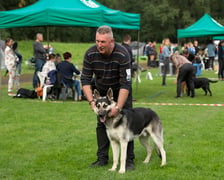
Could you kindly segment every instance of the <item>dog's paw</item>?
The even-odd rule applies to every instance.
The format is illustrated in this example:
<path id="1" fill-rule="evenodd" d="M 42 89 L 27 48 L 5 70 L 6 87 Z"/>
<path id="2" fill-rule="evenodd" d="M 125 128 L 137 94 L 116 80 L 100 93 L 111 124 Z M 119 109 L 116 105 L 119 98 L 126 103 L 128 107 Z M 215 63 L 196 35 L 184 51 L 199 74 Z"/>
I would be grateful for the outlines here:
<path id="1" fill-rule="evenodd" d="M 116 171 L 116 168 L 111 168 L 108 170 L 112 172 Z"/>
<path id="2" fill-rule="evenodd" d="M 120 174 L 124 174 L 125 173 L 125 169 L 120 169 L 119 172 Z"/>
<path id="3" fill-rule="evenodd" d="M 144 160 L 143 162 L 144 164 L 148 164 L 149 162 L 148 158 L 147 160 Z"/>
<path id="4" fill-rule="evenodd" d="M 162 163 L 161 163 L 160 167 L 162 167 L 166 165 L 166 162 Z"/>

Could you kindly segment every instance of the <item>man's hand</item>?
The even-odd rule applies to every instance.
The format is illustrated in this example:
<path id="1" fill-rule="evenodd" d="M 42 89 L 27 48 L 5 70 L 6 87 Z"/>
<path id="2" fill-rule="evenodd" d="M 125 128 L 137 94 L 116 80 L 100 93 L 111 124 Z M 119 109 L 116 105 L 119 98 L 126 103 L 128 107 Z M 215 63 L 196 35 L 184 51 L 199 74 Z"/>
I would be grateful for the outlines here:
<path id="1" fill-rule="evenodd" d="M 95 105 L 95 101 L 90 101 L 89 103 L 92 110 L 93 111 L 94 111 Z"/>
<path id="2" fill-rule="evenodd" d="M 111 108 L 111 110 L 109 114 L 107 115 L 110 117 L 116 117 L 119 113 L 119 109 L 115 108 L 117 107 L 112 107 L 114 108 Z"/>

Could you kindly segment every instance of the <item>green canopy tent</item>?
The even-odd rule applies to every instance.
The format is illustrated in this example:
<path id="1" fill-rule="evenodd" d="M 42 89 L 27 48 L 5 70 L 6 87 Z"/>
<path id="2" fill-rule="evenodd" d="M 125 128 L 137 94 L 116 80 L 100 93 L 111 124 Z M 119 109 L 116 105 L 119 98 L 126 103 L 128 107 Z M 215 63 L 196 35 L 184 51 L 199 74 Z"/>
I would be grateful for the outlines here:
<path id="1" fill-rule="evenodd" d="M 40 0 L 35 3 L 29 6 L 20 9 L 5 11 L 0 11 L 0 29 L 7 28 L 25 27 L 40 26 L 47 26 L 45 27 L 54 26 L 71 26 L 94 27 L 98 27 L 102 25 L 107 25 L 113 28 L 127 29 L 138 30 L 138 36 L 139 38 L 140 22 L 140 14 L 128 13 L 108 8 L 99 3 L 94 0 Z M 47 40 L 49 43 L 49 31 L 47 27 Z M 0 86 L 1 84 L 1 76 L 0 78 Z"/>
<path id="2" fill-rule="evenodd" d="M 215 36 L 214 35 L 213 40 L 224 40 L 224 36 Z"/>
<path id="3" fill-rule="evenodd" d="M 224 33 L 224 27 L 212 18 L 209 14 L 205 14 L 205 15 L 200 18 L 200 19 L 190 26 L 184 29 L 178 29 L 177 32 L 177 38 L 186 38 L 195 37 L 210 36 L 223 35 Z"/>
<path id="4" fill-rule="evenodd" d="M 93 0 L 40 0 L 35 3 L 27 7 L 14 10 L 4 11 L 0 11 L 0 28 L 30 27 L 31 26 L 77 26 L 94 27 L 98 27 L 101 25 L 108 25 L 114 28 L 129 29 L 140 30 L 140 16 L 139 14 L 120 12 L 122 11 L 114 10 L 110 9 Z"/>

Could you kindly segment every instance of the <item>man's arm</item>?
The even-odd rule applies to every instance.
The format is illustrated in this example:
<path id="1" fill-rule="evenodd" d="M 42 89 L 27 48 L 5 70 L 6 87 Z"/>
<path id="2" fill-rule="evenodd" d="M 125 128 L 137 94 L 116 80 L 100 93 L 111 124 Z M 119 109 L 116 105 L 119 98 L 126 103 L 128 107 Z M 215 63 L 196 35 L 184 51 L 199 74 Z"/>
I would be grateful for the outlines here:
<path id="1" fill-rule="evenodd" d="M 128 97 L 129 91 L 126 89 L 120 89 L 117 102 L 116 107 L 112 108 L 109 114 L 110 117 L 116 117 L 120 111 L 123 107 Z"/>
<path id="2" fill-rule="evenodd" d="M 83 93 L 84 93 L 86 97 L 88 102 L 89 102 L 90 105 L 92 110 L 94 109 L 95 103 L 93 100 L 94 100 L 93 97 L 93 95 L 91 85 L 85 85 L 81 88 L 83 88 Z"/>

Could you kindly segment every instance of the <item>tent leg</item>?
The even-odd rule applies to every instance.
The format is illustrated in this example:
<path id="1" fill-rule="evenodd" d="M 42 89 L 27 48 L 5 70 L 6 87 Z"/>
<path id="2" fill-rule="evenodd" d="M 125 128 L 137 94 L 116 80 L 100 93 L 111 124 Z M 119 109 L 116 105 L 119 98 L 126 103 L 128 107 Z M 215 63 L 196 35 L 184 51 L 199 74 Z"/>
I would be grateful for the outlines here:
<path id="1" fill-rule="evenodd" d="M 47 50 L 49 54 L 49 44 L 50 46 L 49 39 L 49 26 L 46 26 L 47 38 L 47 43 L 48 49 Z"/>

